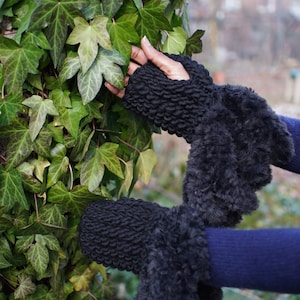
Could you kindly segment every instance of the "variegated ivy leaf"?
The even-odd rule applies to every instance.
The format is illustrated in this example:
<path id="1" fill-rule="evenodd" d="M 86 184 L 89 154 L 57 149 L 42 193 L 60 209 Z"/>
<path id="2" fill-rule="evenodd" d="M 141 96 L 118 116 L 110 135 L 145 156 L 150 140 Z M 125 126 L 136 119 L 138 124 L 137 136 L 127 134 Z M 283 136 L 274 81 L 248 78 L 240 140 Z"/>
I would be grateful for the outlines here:
<path id="1" fill-rule="evenodd" d="M 24 42 L 19 45 L 14 40 L 4 37 L 0 35 L 0 54 L 1 60 L 3 64 L 3 71 L 4 83 L 9 94 L 22 93 L 22 86 L 27 77 L 28 73 L 35 74 L 38 72 L 37 69 L 40 59 L 44 52 L 38 47 L 34 45 Z"/>
<path id="2" fill-rule="evenodd" d="M 116 154 L 116 152 L 119 146 L 118 144 L 110 143 L 105 143 L 95 150 L 95 154 L 89 159 L 83 162 L 81 167 L 80 176 L 80 180 L 82 185 L 87 186 L 90 192 L 92 192 L 98 188 L 102 180 L 105 170 L 104 166 L 111 172 L 121 178 L 123 178 L 123 172 L 121 167 L 120 162 Z"/>
<path id="3" fill-rule="evenodd" d="M 80 175 L 80 181 L 81 185 L 86 186 L 87 186 L 89 191 L 92 192 L 98 188 L 102 180 L 104 174 L 105 168 L 103 162 L 101 162 L 101 156 L 98 150 L 99 149 L 97 149 L 94 155 L 89 159 L 83 162 L 81 166 Z"/>
<path id="4" fill-rule="evenodd" d="M 149 1 L 144 5 L 140 5 L 141 1 L 137 0 L 135 2 L 137 5 L 139 17 L 136 24 L 136 29 L 140 36 L 147 36 L 150 42 L 154 45 L 156 44 L 158 39 L 160 30 L 164 30 L 171 31 L 172 27 L 166 17 L 164 17 L 165 6 L 162 2 L 157 0 Z"/>
<path id="5" fill-rule="evenodd" d="M 72 78 L 80 69 L 81 65 L 80 60 L 78 54 L 73 52 L 69 52 L 67 56 L 63 62 L 61 71 L 59 77 L 63 82 L 67 80 Z"/>
<path id="6" fill-rule="evenodd" d="M 24 299 L 28 296 L 33 294 L 34 293 L 36 289 L 36 285 L 32 282 L 32 278 L 31 276 L 24 273 L 20 273 L 22 274 L 18 275 L 18 287 L 15 289 L 14 294 L 14 299 Z"/>
<path id="7" fill-rule="evenodd" d="M 52 100 L 48 99 L 44 99 L 38 95 L 34 95 L 29 98 L 25 99 L 22 103 L 32 109 L 32 113 L 30 117 L 29 125 L 29 129 L 31 140 L 34 141 L 39 133 L 45 122 L 46 118 L 48 114 L 53 116 L 58 115 L 58 111 L 54 105 Z"/>
<path id="8" fill-rule="evenodd" d="M 82 68 L 82 72 L 84 75 L 93 63 L 97 55 L 98 51 L 98 44 L 105 49 L 112 50 L 110 39 L 108 32 L 106 28 L 108 18 L 104 16 L 97 16 L 89 23 L 84 19 L 80 17 L 76 17 L 74 20 L 75 26 L 73 30 L 67 40 L 67 43 L 72 45 L 79 44 L 78 52 Z"/>
<path id="9" fill-rule="evenodd" d="M 131 43 L 139 43 L 140 38 L 134 26 L 138 18 L 138 14 L 127 14 L 123 15 L 117 19 L 110 22 L 108 22 L 108 29 L 114 48 L 118 51 L 129 61 L 130 57 L 131 49 Z"/>
<path id="10" fill-rule="evenodd" d="M 57 144 L 51 151 L 52 159 L 49 168 L 47 176 L 47 188 L 51 187 L 52 186 L 58 182 L 62 175 L 66 173 L 69 163 L 69 159 L 66 155 L 65 157 L 66 152 L 66 148 L 65 145 L 61 144 Z"/>
<path id="11" fill-rule="evenodd" d="M 41 30 L 45 28 L 45 32 L 50 45 L 52 49 L 50 53 L 55 67 L 59 66 L 61 62 L 62 55 L 61 55 L 67 38 L 68 30 L 68 26 L 73 27 L 74 25 L 74 18 L 82 15 L 80 10 L 87 6 L 89 2 L 88 0 L 76 0 L 62 1 L 44 0 L 39 2 L 39 6 L 35 10 L 31 16 L 29 30 L 32 31 Z"/>
<path id="12" fill-rule="evenodd" d="M 102 85 L 103 78 L 118 88 L 122 89 L 124 85 L 124 76 L 122 71 L 119 65 L 125 65 L 126 61 L 116 50 L 111 51 L 102 49 L 100 49 L 96 58 L 94 62 L 88 71 L 84 74 L 80 71 L 77 78 L 78 82 L 78 88 L 82 98 L 84 104 L 91 102 L 97 95 Z"/>
<path id="13" fill-rule="evenodd" d="M 21 176 L 18 171 L 14 169 L 9 171 L 7 171 L 0 167 L 0 207 L 4 207 L 8 210 L 16 205 L 20 205 L 22 207 L 27 210 L 29 208 L 29 204 L 27 200 L 23 189 L 22 180 Z"/>
<path id="14" fill-rule="evenodd" d="M 86 206 L 89 201 L 98 199 L 102 196 L 98 194 L 93 194 L 89 192 L 86 186 L 80 186 L 82 185 L 75 186 L 72 190 L 68 191 L 67 189 L 61 181 L 60 181 L 54 185 L 49 189 L 48 196 L 48 201 L 54 203 L 63 205 L 66 209 L 76 216 L 80 216 L 83 210 Z"/>
<path id="15" fill-rule="evenodd" d="M 184 51 L 186 46 L 187 34 L 182 27 L 175 27 L 172 31 L 167 33 L 167 38 L 163 46 L 163 52 L 165 52 L 173 54 L 182 54 Z"/>
<path id="16" fill-rule="evenodd" d="M 88 113 L 80 98 L 81 97 L 73 97 L 71 100 L 71 107 L 61 107 L 59 116 L 55 118 L 55 123 L 58 125 L 63 125 L 74 138 L 78 137 L 80 127 L 79 126 L 80 122 L 84 117 L 88 115 Z"/>

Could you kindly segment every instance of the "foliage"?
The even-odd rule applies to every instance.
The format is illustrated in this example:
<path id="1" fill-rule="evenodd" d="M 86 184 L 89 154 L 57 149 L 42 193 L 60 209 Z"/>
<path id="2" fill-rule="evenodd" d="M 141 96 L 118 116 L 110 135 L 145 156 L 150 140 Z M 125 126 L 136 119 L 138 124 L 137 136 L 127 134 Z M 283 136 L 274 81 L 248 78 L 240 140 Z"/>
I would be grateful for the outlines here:
<path id="1" fill-rule="evenodd" d="M 77 228 L 82 211 L 88 202 L 97 199 L 115 199 L 131 192 L 138 178 L 147 183 L 156 160 L 156 155 L 152 148 L 152 132 L 157 131 L 142 119 L 123 109 L 120 104 L 102 85 L 105 80 L 122 89 L 132 44 L 139 45 L 140 38 L 146 35 L 153 45 L 165 51 L 190 55 L 194 52 L 200 52 L 203 31 L 198 30 L 193 34 L 189 35 L 185 1 L 181 0 L 101 0 L 0 0 L 0 82 L 1 90 L 0 115 L 0 299 L 84 299 L 91 298 L 110 299 L 113 292 L 104 267 L 90 262 L 81 255 L 77 240 Z"/>

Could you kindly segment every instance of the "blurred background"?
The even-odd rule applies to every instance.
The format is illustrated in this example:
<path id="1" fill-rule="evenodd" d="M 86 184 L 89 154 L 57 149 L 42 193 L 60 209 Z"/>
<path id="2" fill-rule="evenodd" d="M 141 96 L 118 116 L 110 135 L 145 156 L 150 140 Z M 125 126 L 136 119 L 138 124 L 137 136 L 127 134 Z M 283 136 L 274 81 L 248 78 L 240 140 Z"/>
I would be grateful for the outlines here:
<path id="1" fill-rule="evenodd" d="M 203 50 L 201 54 L 194 56 L 196 60 L 205 65 L 213 76 L 216 83 L 222 84 L 226 83 L 242 85 L 250 87 L 267 100 L 270 105 L 277 113 L 289 116 L 300 117 L 300 0 L 190 0 L 188 4 L 191 32 L 197 29 L 206 30 L 203 39 Z M 163 205 L 170 206 L 181 203 L 181 188 L 189 147 L 184 140 L 163 132 L 154 136 L 154 147 L 159 159 L 151 180 L 147 186 L 141 183 L 137 184 L 133 196 L 151 201 L 159 202 Z M 287 227 L 300 227 L 300 176 L 277 168 L 273 167 L 273 181 L 258 194 L 260 201 L 260 208 L 250 216 L 245 217 L 240 226 L 242 228 Z M 300 300 L 300 295 L 287 295 L 235 289 L 224 289 L 225 300 L 259 300 L 263 299 L 274 300 Z M 136 277 L 130 273 L 111 270 L 119 291 L 119 299 L 132 299 L 138 282 Z"/>

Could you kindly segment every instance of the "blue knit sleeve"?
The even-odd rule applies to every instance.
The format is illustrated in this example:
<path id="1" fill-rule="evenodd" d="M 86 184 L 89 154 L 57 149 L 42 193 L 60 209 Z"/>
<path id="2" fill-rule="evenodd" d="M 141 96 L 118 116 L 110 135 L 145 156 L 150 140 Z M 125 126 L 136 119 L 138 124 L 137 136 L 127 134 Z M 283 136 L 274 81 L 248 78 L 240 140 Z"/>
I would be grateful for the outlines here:
<path id="1" fill-rule="evenodd" d="M 284 116 L 280 116 L 281 121 L 283 121 L 287 126 L 287 128 L 291 135 L 293 140 L 294 145 L 295 153 L 291 160 L 286 164 L 282 165 L 277 165 L 280 167 L 289 171 L 300 174 L 300 119 L 292 118 Z"/>
<path id="2" fill-rule="evenodd" d="M 245 230 L 223 229 L 215 229 L 211 228 L 206 230 L 208 244 L 209 254 L 211 258 L 211 280 L 207 283 L 215 286 L 261 290 L 281 293 L 300 294 L 300 277 L 299 273 L 300 265 L 300 229 L 291 228 L 279 229 L 261 229 Z"/>

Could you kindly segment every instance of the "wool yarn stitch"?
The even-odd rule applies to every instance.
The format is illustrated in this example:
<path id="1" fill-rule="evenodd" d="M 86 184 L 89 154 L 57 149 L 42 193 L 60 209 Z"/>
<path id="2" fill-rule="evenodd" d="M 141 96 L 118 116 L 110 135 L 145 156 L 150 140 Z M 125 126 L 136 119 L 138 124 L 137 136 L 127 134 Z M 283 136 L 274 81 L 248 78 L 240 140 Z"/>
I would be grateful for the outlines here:
<path id="1" fill-rule="evenodd" d="M 119 254 L 123 252 L 115 242 L 136 233 L 134 226 L 126 226 L 116 234 L 103 235 L 106 226 L 125 224 L 126 219 L 123 214 L 116 214 L 112 224 L 97 216 L 93 202 L 83 215 L 80 227 L 80 242 L 83 252 L 86 256 L 99 262 L 104 261 L 112 266 L 139 272 L 141 280 L 137 300 L 151 299 L 218 300 L 222 298 L 221 289 L 202 284 L 209 276 L 209 257 L 205 253 L 205 237 L 202 233 L 205 226 L 224 227 L 233 227 L 241 221 L 243 215 L 250 213 L 258 207 L 256 192 L 272 180 L 270 164 L 284 164 L 294 155 L 292 140 L 285 126 L 263 98 L 250 89 L 245 87 L 227 85 L 221 86 L 215 85 L 206 68 L 187 57 L 176 55 L 169 55 L 172 59 L 181 62 L 190 75 L 190 80 L 182 81 L 168 79 L 163 72 L 150 62 L 139 68 L 130 78 L 122 104 L 126 108 L 145 118 L 151 123 L 183 138 L 191 145 L 183 186 L 183 204 L 159 214 L 160 208 L 151 207 L 150 212 L 153 216 L 144 218 L 144 212 L 140 210 L 140 215 L 143 220 L 141 225 L 144 238 L 134 246 L 136 252 L 124 251 L 123 255 L 113 258 L 110 251 L 98 250 L 104 245 L 113 252 L 112 245 Z M 87 223 L 90 215 L 96 228 Z M 180 271 L 183 264 L 188 271 Z M 119 204 L 126 206 L 123 198 Z M 195 251 L 200 253 L 197 261 Z M 97 235 L 101 236 L 97 242 Z M 134 241 L 129 241 L 130 246 Z"/>

